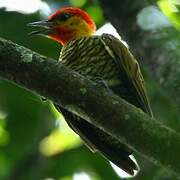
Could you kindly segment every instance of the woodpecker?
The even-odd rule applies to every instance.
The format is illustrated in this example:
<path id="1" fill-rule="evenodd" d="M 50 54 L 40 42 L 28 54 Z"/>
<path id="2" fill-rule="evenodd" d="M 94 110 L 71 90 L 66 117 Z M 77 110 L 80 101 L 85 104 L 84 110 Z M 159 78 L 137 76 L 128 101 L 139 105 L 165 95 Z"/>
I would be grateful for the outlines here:
<path id="1" fill-rule="evenodd" d="M 138 63 L 127 47 L 119 40 L 110 34 L 94 35 L 96 28 L 95 23 L 88 14 L 79 8 L 69 7 L 65 7 L 58 10 L 53 14 L 49 16 L 47 20 L 30 23 L 29 25 L 33 26 L 42 27 L 43 29 L 36 31 L 34 31 L 30 34 L 42 35 L 58 42 L 63 46 L 60 53 L 59 62 L 89 79 L 104 86 L 112 91 L 117 95 L 139 108 L 150 116 L 152 117 L 152 112 L 148 98 L 142 74 Z M 130 149 L 113 137 L 92 124 L 60 107 L 58 107 L 59 110 L 63 115 L 68 124 L 81 138 L 88 147 L 94 152 L 99 152 L 113 163 L 129 174 L 134 176 L 135 170 L 139 170 L 137 165 L 129 156 L 133 153 Z"/>

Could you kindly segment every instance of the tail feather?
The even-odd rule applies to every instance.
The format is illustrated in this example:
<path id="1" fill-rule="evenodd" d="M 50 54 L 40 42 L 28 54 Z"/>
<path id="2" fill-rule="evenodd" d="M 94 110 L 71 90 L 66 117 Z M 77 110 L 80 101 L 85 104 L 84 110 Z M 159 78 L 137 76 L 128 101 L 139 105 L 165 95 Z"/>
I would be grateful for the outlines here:
<path id="1" fill-rule="evenodd" d="M 121 144 L 118 140 L 101 130 L 86 121 L 62 108 L 58 106 L 58 108 L 62 113 L 65 119 L 68 124 L 82 139 L 89 148 L 94 152 L 100 152 L 103 156 L 109 160 L 117 166 L 129 174 L 133 176 L 135 173 L 134 171 L 139 169 L 135 162 L 129 157 L 132 153 L 131 152 L 125 145 Z"/>

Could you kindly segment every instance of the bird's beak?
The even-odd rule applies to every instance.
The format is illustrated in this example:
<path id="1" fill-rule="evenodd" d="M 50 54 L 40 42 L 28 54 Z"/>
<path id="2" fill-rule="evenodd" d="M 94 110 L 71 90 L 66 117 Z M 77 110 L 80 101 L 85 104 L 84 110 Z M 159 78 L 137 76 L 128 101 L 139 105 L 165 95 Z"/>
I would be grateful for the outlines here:
<path id="1" fill-rule="evenodd" d="M 43 29 L 35 31 L 33 31 L 30 33 L 28 34 L 31 35 L 39 35 L 46 36 L 53 32 L 54 23 L 50 21 L 46 20 L 42 20 L 44 21 L 39 21 L 26 24 L 28 25 L 26 26 L 40 27 L 44 28 Z"/>

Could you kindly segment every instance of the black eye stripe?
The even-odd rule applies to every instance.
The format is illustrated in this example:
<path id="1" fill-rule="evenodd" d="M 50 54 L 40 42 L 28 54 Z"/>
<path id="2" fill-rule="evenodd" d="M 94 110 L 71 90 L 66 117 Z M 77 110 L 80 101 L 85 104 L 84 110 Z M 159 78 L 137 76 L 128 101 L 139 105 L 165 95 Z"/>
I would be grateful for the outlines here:
<path id="1" fill-rule="evenodd" d="M 68 13 L 63 13 L 64 14 L 61 14 L 58 16 L 58 20 L 63 21 L 65 21 L 71 17 L 72 15 Z"/>

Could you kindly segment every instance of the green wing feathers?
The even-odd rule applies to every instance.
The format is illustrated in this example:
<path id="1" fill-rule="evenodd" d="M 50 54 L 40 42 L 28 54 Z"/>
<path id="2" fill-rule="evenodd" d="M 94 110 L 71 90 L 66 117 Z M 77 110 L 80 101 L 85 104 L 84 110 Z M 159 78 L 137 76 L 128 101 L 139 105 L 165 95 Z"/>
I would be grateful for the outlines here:
<path id="1" fill-rule="evenodd" d="M 115 61 L 118 65 L 121 71 L 121 76 L 124 76 L 125 83 L 129 85 L 128 86 L 132 88 L 132 91 L 133 95 L 137 97 L 136 99 L 138 100 L 140 105 L 141 109 L 152 117 L 153 117 L 152 111 L 150 105 L 147 94 L 145 86 L 144 81 L 139 65 L 137 61 L 127 48 L 121 41 L 110 35 L 107 36 L 111 39 L 103 38 L 104 44 L 108 46 L 110 50 L 112 50 L 114 55 L 113 57 Z M 106 36 L 108 35 L 103 35 Z M 110 55 L 112 54 L 111 52 Z"/>

